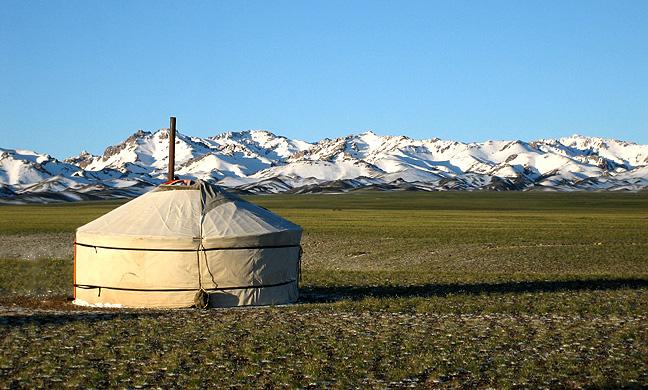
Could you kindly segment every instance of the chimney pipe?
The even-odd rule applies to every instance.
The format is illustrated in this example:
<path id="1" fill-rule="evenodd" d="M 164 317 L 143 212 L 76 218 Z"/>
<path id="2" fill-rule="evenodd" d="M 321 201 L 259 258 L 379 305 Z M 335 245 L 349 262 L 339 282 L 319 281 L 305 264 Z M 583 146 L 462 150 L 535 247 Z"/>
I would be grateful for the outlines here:
<path id="1" fill-rule="evenodd" d="M 175 166 L 175 148 L 176 126 L 176 117 L 170 117 L 169 140 L 169 150 L 168 173 L 168 181 L 171 181 L 175 179 L 175 174 L 174 170 Z"/>

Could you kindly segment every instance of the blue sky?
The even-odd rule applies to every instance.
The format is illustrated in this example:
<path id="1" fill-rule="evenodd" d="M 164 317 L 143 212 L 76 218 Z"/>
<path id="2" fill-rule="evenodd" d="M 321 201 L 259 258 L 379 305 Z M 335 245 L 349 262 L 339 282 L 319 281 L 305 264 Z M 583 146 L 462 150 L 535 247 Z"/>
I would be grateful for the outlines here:
<path id="1" fill-rule="evenodd" d="M 213 135 L 225 130 L 266 129 L 290 137 L 308 140 L 341 136 L 371 129 L 379 133 L 425 138 L 436 137 L 470 141 L 490 139 L 531 139 L 580 133 L 648 143 L 648 1 L 350 1 L 190 1 L 6 1 L 0 6 L 0 146 L 34 149 L 62 158 L 86 149 L 96 154 L 140 128 L 151 131 L 167 125 L 170 114 L 178 117 L 179 130 L 197 136 Z"/>

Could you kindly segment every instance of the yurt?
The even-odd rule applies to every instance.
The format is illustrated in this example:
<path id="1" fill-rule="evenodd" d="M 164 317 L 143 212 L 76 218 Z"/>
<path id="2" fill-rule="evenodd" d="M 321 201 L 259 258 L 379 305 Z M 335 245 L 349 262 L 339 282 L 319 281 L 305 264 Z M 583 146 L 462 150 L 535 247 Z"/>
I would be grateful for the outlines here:
<path id="1" fill-rule="evenodd" d="M 224 307 L 254 305 L 284 304 L 294 302 L 298 297 L 302 229 L 297 225 L 259 206 L 255 205 L 204 181 L 175 180 L 164 184 L 77 229 L 75 246 L 74 279 L 75 303 L 102 306 L 115 306 L 141 308 Z"/>

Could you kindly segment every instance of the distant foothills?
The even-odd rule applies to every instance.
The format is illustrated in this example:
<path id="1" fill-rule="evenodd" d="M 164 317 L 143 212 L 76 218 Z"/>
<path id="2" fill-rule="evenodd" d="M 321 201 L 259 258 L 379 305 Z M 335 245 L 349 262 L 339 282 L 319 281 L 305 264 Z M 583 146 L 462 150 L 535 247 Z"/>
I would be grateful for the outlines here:
<path id="1" fill-rule="evenodd" d="M 489 141 L 478 143 L 465 143 L 435 138 L 423 140 L 412 139 L 404 136 L 380 136 L 370 132 L 311 143 L 279 136 L 267 131 L 256 130 L 224 133 L 206 138 L 178 134 L 176 142 L 176 174 L 182 178 L 205 179 L 244 194 L 344 192 L 365 189 L 388 191 L 408 190 L 429 191 L 643 191 L 648 190 L 648 146 L 624 141 L 576 135 L 564 138 L 529 141 Z M 0 148 L 0 203 L 14 203 L 92 200 L 134 197 L 147 191 L 166 180 L 168 153 L 168 128 L 154 132 L 138 131 L 119 144 L 106 148 L 103 155 L 97 156 L 85 152 L 61 161 L 49 155 L 26 150 Z"/>

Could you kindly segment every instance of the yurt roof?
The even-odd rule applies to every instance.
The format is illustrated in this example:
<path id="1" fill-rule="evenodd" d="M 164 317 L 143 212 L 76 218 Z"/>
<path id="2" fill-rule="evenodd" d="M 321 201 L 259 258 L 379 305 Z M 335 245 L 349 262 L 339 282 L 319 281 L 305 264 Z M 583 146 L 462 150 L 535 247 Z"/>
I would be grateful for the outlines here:
<path id="1" fill-rule="evenodd" d="M 160 249 L 195 250 L 201 248 L 228 248 L 276 246 L 300 244 L 301 227 L 259 206 L 246 201 L 224 190 L 218 186 L 199 180 L 193 183 L 182 181 L 173 185 L 163 185 L 121 206 L 77 229 L 77 244 L 84 245 L 128 249 Z"/>

